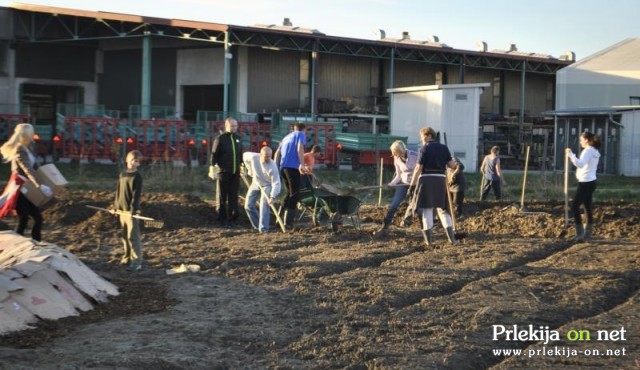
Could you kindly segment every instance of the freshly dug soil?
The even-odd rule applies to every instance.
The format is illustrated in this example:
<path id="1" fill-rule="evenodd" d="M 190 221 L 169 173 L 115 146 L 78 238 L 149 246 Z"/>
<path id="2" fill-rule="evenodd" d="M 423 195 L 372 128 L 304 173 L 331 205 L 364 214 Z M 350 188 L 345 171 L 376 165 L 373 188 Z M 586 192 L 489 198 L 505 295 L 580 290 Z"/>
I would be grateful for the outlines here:
<path id="1" fill-rule="evenodd" d="M 143 228 L 144 270 L 131 273 L 118 264 L 121 250 L 117 220 L 108 213 L 88 209 L 86 205 L 108 207 L 114 194 L 88 191 L 61 194 L 57 203 L 45 211 L 44 239 L 73 252 L 89 266 L 121 289 L 121 295 L 80 316 L 40 323 L 33 329 L 0 337 L 0 368 L 164 369 L 265 368 L 294 369 L 344 368 L 353 369 L 379 368 L 402 369 L 439 368 L 453 369 L 594 367 L 609 368 L 636 368 L 640 366 L 640 227 L 640 206 L 626 203 L 596 203 L 594 237 L 586 243 L 571 244 L 572 231 L 564 229 L 563 204 L 551 202 L 528 203 L 525 213 L 505 202 L 467 202 L 464 219 L 458 221 L 459 234 L 467 234 L 462 244 L 449 245 L 439 223 L 435 229 L 436 248 L 425 248 L 416 220 L 411 228 L 392 227 L 386 235 L 372 235 L 386 211 L 369 205 L 361 207 L 362 230 L 355 230 L 347 218 L 336 233 L 326 226 L 313 226 L 306 215 L 293 232 L 259 234 L 251 230 L 245 217 L 234 229 L 218 228 L 214 206 L 196 197 L 170 194 L 144 194 L 143 213 L 165 221 L 162 229 Z M 560 340 L 492 340 L 496 325 L 523 330 L 542 326 L 560 333 Z M 611 331 L 625 329 L 625 340 L 597 340 L 597 330 Z M 165 270 L 182 265 L 199 264 L 201 272 L 166 275 Z M 573 330 L 590 330 L 590 341 L 569 341 L 566 335 Z M 526 351 L 520 356 L 495 355 L 493 350 L 502 348 Z M 0 229 L 12 229 L 16 219 L 9 217 L 0 222 Z M 606 350 L 624 350 L 625 355 L 606 354 Z M 542 352 L 549 349 L 566 351 L 561 355 Z"/>

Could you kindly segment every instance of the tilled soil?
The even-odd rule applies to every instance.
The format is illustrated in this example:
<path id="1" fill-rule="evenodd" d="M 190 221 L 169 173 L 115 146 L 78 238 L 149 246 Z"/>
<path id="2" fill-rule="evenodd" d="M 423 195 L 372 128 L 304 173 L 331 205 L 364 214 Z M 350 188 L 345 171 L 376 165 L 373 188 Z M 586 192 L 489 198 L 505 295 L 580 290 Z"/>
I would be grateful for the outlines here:
<path id="1" fill-rule="evenodd" d="M 640 206 L 624 203 L 596 203 L 594 238 L 586 243 L 571 244 L 572 231 L 564 228 L 564 204 L 535 201 L 522 210 L 506 202 L 467 202 L 465 219 L 458 220 L 458 232 L 467 236 L 460 245 L 449 245 L 439 224 L 435 230 L 436 248 L 425 248 L 416 220 L 411 228 L 392 227 L 386 235 L 372 235 L 386 210 L 368 206 L 361 207 L 362 231 L 355 230 L 347 218 L 336 233 L 326 226 L 313 226 L 305 215 L 294 232 L 252 233 L 246 218 L 234 229 L 218 228 L 213 205 L 191 196 L 167 194 L 144 194 L 144 214 L 165 221 L 163 229 L 143 229 L 145 265 L 141 272 L 129 272 L 118 264 L 121 252 L 116 219 L 108 213 L 88 209 L 86 205 L 107 207 L 114 194 L 106 192 L 66 192 L 45 213 L 44 239 L 71 251 L 97 272 L 119 286 L 122 294 L 78 317 L 42 322 L 34 329 L 0 337 L 0 368 L 166 369 L 259 368 L 307 369 L 332 368 L 451 369 L 592 367 L 615 368 L 640 368 L 640 247 Z M 495 326 L 557 330 L 560 340 L 492 340 Z M 183 264 L 198 264 L 201 272 L 166 275 L 165 270 Z M 598 340 L 597 330 L 615 331 L 625 329 L 625 340 Z M 566 334 L 588 329 L 591 340 L 569 341 Z M 495 349 L 524 350 L 522 355 L 509 356 L 494 354 Z M 12 228 L 16 221 L 9 217 L 0 223 L 4 229 Z"/>

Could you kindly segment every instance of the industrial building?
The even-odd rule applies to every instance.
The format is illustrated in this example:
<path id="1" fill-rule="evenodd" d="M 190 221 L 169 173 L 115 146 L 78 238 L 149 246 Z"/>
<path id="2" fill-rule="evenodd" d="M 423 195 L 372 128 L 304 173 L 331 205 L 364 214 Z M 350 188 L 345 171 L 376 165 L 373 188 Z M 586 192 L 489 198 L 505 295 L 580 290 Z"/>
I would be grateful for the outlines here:
<path id="1" fill-rule="evenodd" d="M 575 151 L 579 150 L 579 136 L 585 129 L 600 136 L 602 140 L 602 157 L 599 164 L 599 172 L 632 176 L 640 176 L 640 37 L 622 41 L 558 71 L 557 76 L 557 92 L 556 109 L 546 113 L 554 117 L 556 150 L 554 160 L 556 168 L 563 168 L 564 148 L 571 147 Z"/>
<path id="2" fill-rule="evenodd" d="M 29 104 L 32 115 L 40 121 L 52 120 L 58 103 L 94 105 L 99 104 L 110 110 L 128 111 L 130 105 L 173 107 L 182 118 L 195 121 L 197 110 L 253 113 L 283 111 L 312 113 L 358 111 L 386 112 L 386 89 L 403 86 L 490 82 L 491 86 L 481 98 L 481 112 L 502 115 L 540 116 L 541 112 L 554 108 L 555 74 L 557 70 L 572 63 L 570 59 L 517 51 L 515 45 L 504 51 L 488 51 L 485 42 L 478 51 L 459 50 L 442 43 L 435 37 L 428 41 L 412 40 L 407 32 L 397 39 L 386 37 L 382 31 L 378 40 L 351 39 L 326 35 L 317 30 L 295 26 L 287 18 L 282 25 L 239 26 L 67 9 L 14 3 L 7 8 L 0 8 L 0 104 Z"/>

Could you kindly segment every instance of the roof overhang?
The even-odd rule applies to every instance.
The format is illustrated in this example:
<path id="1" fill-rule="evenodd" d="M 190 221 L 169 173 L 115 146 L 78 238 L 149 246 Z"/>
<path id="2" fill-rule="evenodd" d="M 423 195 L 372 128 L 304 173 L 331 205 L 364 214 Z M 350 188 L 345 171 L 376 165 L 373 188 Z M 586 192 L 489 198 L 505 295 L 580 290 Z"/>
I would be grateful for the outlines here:
<path id="1" fill-rule="evenodd" d="M 584 116 L 588 115 L 593 116 L 599 115 L 608 116 L 614 114 L 623 113 L 621 112 L 640 110 L 640 106 L 636 105 L 631 105 L 629 106 L 620 106 L 598 107 L 573 108 L 569 109 L 562 109 L 550 111 L 542 112 L 543 115 L 552 116 Z"/>

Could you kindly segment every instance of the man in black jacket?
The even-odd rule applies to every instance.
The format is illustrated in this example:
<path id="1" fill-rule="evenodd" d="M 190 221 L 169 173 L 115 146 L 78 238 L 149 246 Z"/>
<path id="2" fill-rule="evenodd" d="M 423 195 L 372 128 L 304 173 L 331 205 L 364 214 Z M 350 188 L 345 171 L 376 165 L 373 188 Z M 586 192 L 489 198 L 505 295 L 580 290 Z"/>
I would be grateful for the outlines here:
<path id="1" fill-rule="evenodd" d="M 218 181 L 219 194 L 218 215 L 218 222 L 223 226 L 233 226 L 239 216 L 238 205 L 238 195 L 240 180 L 240 168 L 243 153 L 240 138 L 236 133 L 238 128 L 238 122 L 232 118 L 225 119 L 225 132 L 216 138 L 213 144 L 210 161 L 209 177 Z"/>

